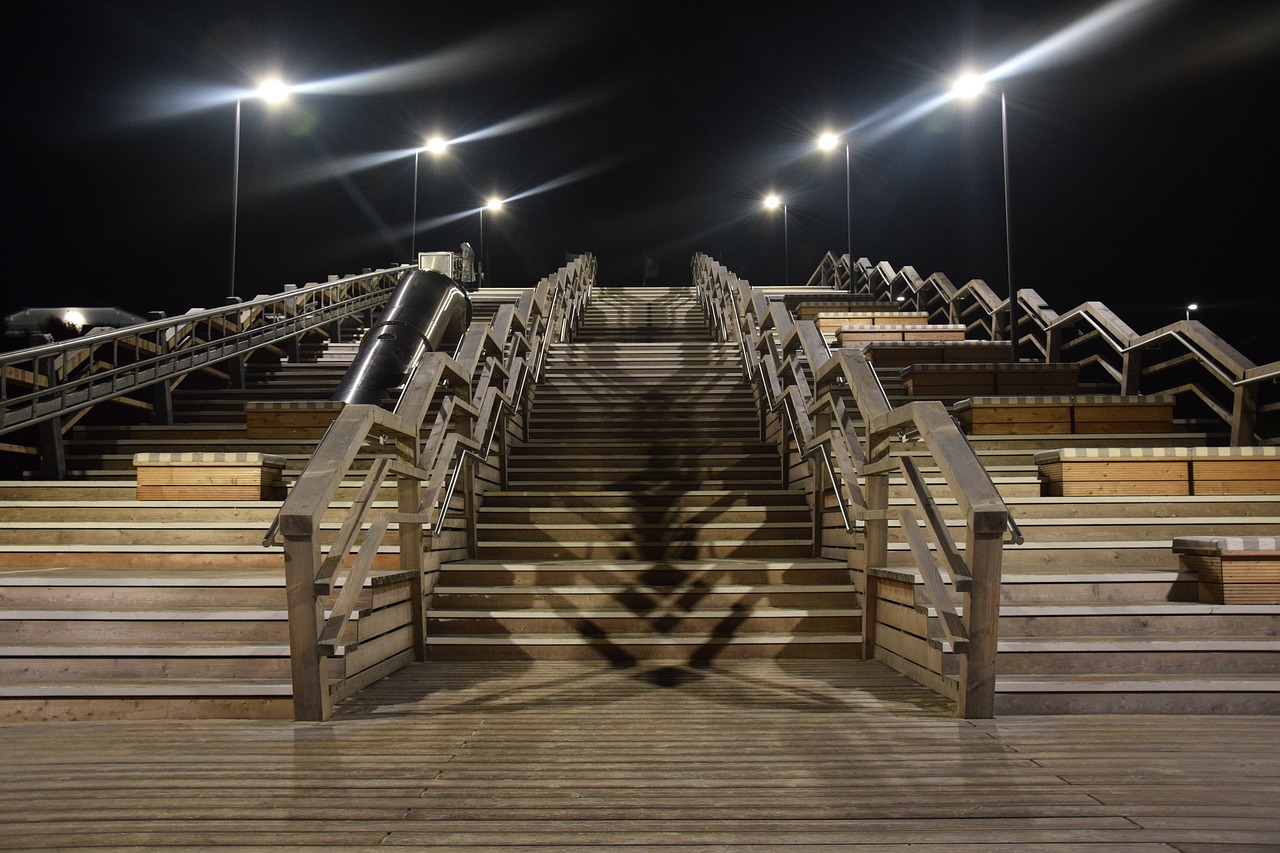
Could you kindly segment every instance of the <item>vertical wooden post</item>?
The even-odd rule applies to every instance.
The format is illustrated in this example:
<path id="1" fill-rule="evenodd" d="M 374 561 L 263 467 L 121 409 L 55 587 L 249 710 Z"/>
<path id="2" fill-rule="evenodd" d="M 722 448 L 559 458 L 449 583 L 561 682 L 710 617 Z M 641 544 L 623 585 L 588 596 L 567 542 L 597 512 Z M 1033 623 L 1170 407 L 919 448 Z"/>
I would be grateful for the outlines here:
<path id="1" fill-rule="evenodd" d="M 875 474 L 867 477 L 865 494 L 869 516 L 865 523 L 864 542 L 863 641 L 863 658 L 869 660 L 875 658 L 876 628 L 878 620 L 878 578 L 872 574 L 873 569 L 887 566 L 888 536 L 888 521 L 887 517 L 889 489 L 887 474 Z"/>
<path id="2" fill-rule="evenodd" d="M 970 513 L 967 556 L 973 579 L 970 591 L 963 596 L 963 622 L 969 637 L 965 653 L 960 658 L 960 678 L 958 704 L 958 716 L 968 719 L 985 719 L 994 716 L 994 705 L 1003 542 L 1005 523 L 1004 512 L 975 512 Z"/>
<path id="3" fill-rule="evenodd" d="M 1258 384 L 1236 386 L 1234 396 L 1231 426 L 1231 446 L 1253 446 L 1255 442 L 1258 394 Z"/>
<path id="4" fill-rule="evenodd" d="M 1141 393 L 1140 385 L 1142 366 L 1142 349 L 1138 347 L 1131 347 L 1122 354 L 1122 368 L 1120 388 L 1120 395 L 1137 395 Z"/>
<path id="5" fill-rule="evenodd" d="M 286 535 L 284 549 L 288 609 L 290 614 L 289 626 L 290 656 L 295 721 L 323 721 L 329 717 L 331 709 L 327 675 L 324 671 L 318 643 L 322 612 L 315 591 L 315 581 L 320 563 L 320 546 L 314 536 L 292 537 Z"/>
<path id="6" fill-rule="evenodd" d="M 414 660 L 421 661 L 426 658 L 426 629 L 425 586 L 423 553 L 425 542 L 422 522 L 400 522 L 399 530 L 400 568 L 410 574 L 410 599 L 412 619 L 412 645 Z M 400 474 L 397 483 L 398 511 L 403 514 L 417 514 L 421 512 L 421 497 L 419 480 Z M 417 444 L 415 440 L 412 452 L 412 464 L 418 465 Z"/>

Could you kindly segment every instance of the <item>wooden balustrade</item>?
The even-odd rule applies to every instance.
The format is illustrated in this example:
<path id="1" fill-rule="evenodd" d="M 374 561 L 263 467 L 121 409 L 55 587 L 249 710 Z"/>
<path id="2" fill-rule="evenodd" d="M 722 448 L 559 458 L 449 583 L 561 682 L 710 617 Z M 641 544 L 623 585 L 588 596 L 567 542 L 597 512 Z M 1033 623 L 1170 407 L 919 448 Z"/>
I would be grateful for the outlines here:
<path id="1" fill-rule="evenodd" d="M 1252 446 L 1280 436 L 1280 394 L 1276 393 L 1280 362 L 1257 365 L 1196 320 L 1182 320 L 1140 335 L 1100 301 L 1087 301 L 1062 315 L 1052 309 L 1034 289 L 1022 289 L 1017 292 L 1018 329 L 1008 329 L 1009 302 L 996 296 L 984 282 L 975 279 L 958 289 L 940 272 L 922 281 L 910 266 L 895 272 L 886 261 L 873 266 L 863 257 L 852 265 L 849 292 L 891 302 L 901 295 L 911 308 L 928 311 L 933 322 L 965 323 L 970 339 L 997 340 L 1017 336 L 1019 356 L 1035 353 L 1045 363 L 1075 362 L 1099 375 L 1124 395 L 1172 394 L 1208 412 L 1228 426 L 1232 446 Z M 828 254 L 810 281 L 833 281 L 843 266 Z M 1156 362 L 1151 358 L 1156 352 L 1163 356 Z"/>
<path id="2" fill-rule="evenodd" d="M 544 280 L 513 305 L 503 306 L 489 322 L 477 321 L 467 329 L 454 355 L 427 352 L 413 368 L 393 412 L 371 405 L 348 405 L 340 412 L 286 499 L 275 527 L 284 540 L 295 719 L 327 720 L 336 702 L 412 660 L 425 660 L 426 601 L 441 563 L 473 555 L 475 506 L 486 486 L 504 486 L 506 444 L 516 419 L 522 418 L 549 344 L 573 335 L 596 278 L 594 258 L 585 254 Z M 407 607 L 397 597 L 392 614 L 364 635 L 357 628 L 362 590 L 377 572 L 382 582 L 407 583 Z M 332 509 L 344 479 L 362 473 L 361 485 L 327 551 L 319 536 L 321 518 Z M 389 512 L 374 507 L 380 490 L 395 488 L 396 509 Z M 394 560 L 385 540 L 394 525 L 398 536 L 398 560 Z M 354 464 L 361 453 L 376 457 L 367 471 L 356 472 Z"/>
<path id="3" fill-rule="evenodd" d="M 939 402 L 918 402 L 893 409 L 867 359 L 858 350 L 829 351 L 818 327 L 810 320 L 795 322 L 781 303 L 769 300 L 705 255 L 696 257 L 693 277 L 701 302 L 721 338 L 737 344 L 744 358 L 744 374 L 756 383 L 764 417 L 776 421 L 762 426 L 764 434 L 776 433 L 812 466 L 815 513 L 823 513 L 823 489 L 832 488 L 848 532 L 862 524 L 861 548 L 851 551 L 848 558 L 862 599 L 864 655 L 875 656 L 879 572 L 886 568 L 890 531 L 889 477 L 900 471 L 916 504 L 896 514 L 900 532 L 914 557 L 928 599 L 946 635 L 949 649 L 961 657 L 959 680 L 949 683 L 939 668 L 931 682 L 956 698 L 959 715 L 972 718 L 992 716 L 994 705 L 995 663 L 1003 540 L 1010 523 L 1007 508 L 969 444 Z M 907 439 L 925 447 L 966 517 L 964 549 L 951 538 L 927 484 L 912 458 L 894 454 Z M 873 280 L 888 291 L 925 286 L 914 273 L 893 273 L 886 263 L 873 268 L 863 258 L 852 271 L 854 287 L 870 287 Z M 866 425 L 862 438 L 854 429 L 849 402 Z M 941 566 L 929 546 L 925 531 L 933 538 Z"/>

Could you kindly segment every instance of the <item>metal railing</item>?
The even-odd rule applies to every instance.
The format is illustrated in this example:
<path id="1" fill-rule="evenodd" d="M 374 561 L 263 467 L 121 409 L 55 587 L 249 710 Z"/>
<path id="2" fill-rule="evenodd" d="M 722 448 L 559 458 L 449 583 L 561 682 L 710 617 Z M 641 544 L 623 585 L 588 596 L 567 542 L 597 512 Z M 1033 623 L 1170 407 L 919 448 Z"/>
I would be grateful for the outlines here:
<path id="1" fill-rule="evenodd" d="M 1063 314 L 1054 311 L 1035 290 L 1027 288 L 1017 291 L 1017 351 L 1024 357 L 1033 352 L 1047 362 L 1074 361 L 1125 395 L 1172 394 L 1184 401 L 1193 400 L 1228 427 L 1231 445 L 1245 446 L 1280 441 L 1280 362 L 1257 365 L 1197 320 L 1183 320 L 1142 335 L 1136 332 L 1100 301 L 1088 301 Z M 923 279 L 908 265 L 896 271 L 885 261 L 873 266 L 866 258 L 859 259 L 847 274 L 848 262 L 827 254 L 810 281 L 840 281 L 843 274 L 850 278 L 849 292 L 884 301 L 902 301 L 914 309 L 929 311 L 931 321 L 965 324 L 971 339 L 1009 339 L 1009 300 L 999 298 L 978 278 L 957 289 L 942 272 Z"/>
<path id="2" fill-rule="evenodd" d="M 540 376 L 549 344 L 572 337 L 595 284 L 595 258 L 586 254 L 539 283 L 515 304 L 502 306 L 491 321 L 472 322 L 454 354 L 427 352 L 412 371 L 392 412 L 373 405 L 353 404 L 343 408 L 290 492 L 264 545 L 280 535 L 284 541 L 295 718 L 302 720 L 326 720 L 336 702 L 406 661 L 426 659 L 426 603 L 441 561 L 474 553 L 475 467 L 505 453 L 507 420 L 526 410 L 531 388 Z M 391 526 L 398 527 L 398 572 L 409 580 L 409 637 L 354 672 L 333 676 L 326 662 L 349 655 L 360 647 L 351 630 L 359 597 L 385 549 L 384 540 Z M 322 518 L 333 509 L 345 514 L 327 549 L 321 535 Z M 335 501 L 347 477 L 361 478 L 349 508 Z M 396 489 L 396 509 L 389 512 L 375 507 L 377 493 L 384 487 Z M 462 509 L 461 528 L 446 529 L 446 517 Z M 354 465 L 359 454 L 374 457 L 367 471 Z"/>
<path id="3" fill-rule="evenodd" d="M 208 370 L 228 381 L 237 377 L 218 369 L 220 364 L 230 362 L 232 373 L 243 367 L 242 356 L 261 347 L 294 343 L 302 334 L 385 304 L 400 274 L 413 267 L 401 266 L 334 280 L 214 309 L 196 309 L 183 315 L 109 331 L 94 332 L 71 340 L 0 354 L 0 435 L 58 419 L 58 434 L 67 430 L 92 407 L 110 401 L 151 412 L 157 408 L 156 398 L 144 399 L 137 392 L 156 385 L 168 391 L 195 371 Z"/>
<path id="4" fill-rule="evenodd" d="M 1011 524 L 1007 508 L 979 459 L 940 402 L 917 402 L 893 408 L 870 365 L 858 350 L 831 352 L 813 321 L 795 322 L 780 302 L 772 302 L 705 254 L 694 260 L 694 285 L 718 336 L 739 346 L 745 375 L 756 385 L 765 409 L 781 419 L 800 457 L 820 461 L 813 482 L 832 486 L 846 531 L 862 531 L 860 590 L 864 611 L 864 655 L 875 655 L 879 570 L 887 569 L 891 518 L 906 543 L 945 638 L 944 647 L 960 656 L 959 678 L 952 683 L 960 716 L 971 718 L 991 717 L 994 707 L 995 665 L 1003 540 Z M 923 450 L 939 470 L 965 518 L 963 549 L 952 537 L 938 504 L 908 449 Z M 893 513 L 889 506 L 889 478 L 900 472 L 914 503 Z M 855 414 L 863 419 L 863 435 L 858 435 Z M 822 500 L 814 500 L 815 512 L 823 512 Z M 881 270 L 862 270 L 887 279 Z"/>

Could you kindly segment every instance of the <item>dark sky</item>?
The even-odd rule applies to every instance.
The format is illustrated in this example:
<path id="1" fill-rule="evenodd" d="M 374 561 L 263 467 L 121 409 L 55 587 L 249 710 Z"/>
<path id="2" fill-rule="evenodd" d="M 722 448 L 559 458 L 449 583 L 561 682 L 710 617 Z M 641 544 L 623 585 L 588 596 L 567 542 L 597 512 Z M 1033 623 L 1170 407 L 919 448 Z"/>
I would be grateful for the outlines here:
<path id="1" fill-rule="evenodd" d="M 477 206 L 492 192 L 516 200 L 484 222 L 494 284 L 528 285 L 562 264 L 566 251 L 596 253 L 605 284 L 637 284 L 645 251 L 658 258 L 664 284 L 687 284 L 691 254 L 705 250 L 756 284 L 780 283 L 785 273 L 782 218 L 762 211 L 759 199 L 772 189 L 787 199 L 790 277 L 802 283 L 826 251 L 845 247 L 844 155 L 816 152 L 812 140 L 826 127 L 851 134 L 854 254 L 964 281 L 982 277 L 1000 294 L 1006 287 L 999 101 L 947 102 L 910 121 L 901 118 L 943 91 L 959 68 L 992 68 L 1050 40 L 1040 55 L 1001 78 L 1008 98 L 1014 279 L 1062 312 L 1086 300 L 1103 300 L 1141 333 L 1179 318 L 1193 300 L 1203 321 L 1256 359 L 1280 355 L 1262 327 L 1279 302 L 1272 281 L 1280 185 L 1275 126 L 1280 87 L 1280 3 L 1127 0 L 1118 19 L 1073 41 L 1054 38 L 1104 3 L 953 0 L 755 3 L 105 2 L 29 4 L 7 33 L 9 97 L 5 310 L 32 305 L 105 304 L 141 311 L 220 305 L 228 291 L 234 103 L 199 104 L 208 93 L 252 86 L 261 73 L 279 69 L 291 83 L 318 83 L 278 110 L 249 99 L 243 105 L 237 292 L 245 295 L 409 259 L 414 143 L 436 129 L 458 142 L 443 160 L 421 159 L 419 249 L 448 249 L 480 235 Z"/>

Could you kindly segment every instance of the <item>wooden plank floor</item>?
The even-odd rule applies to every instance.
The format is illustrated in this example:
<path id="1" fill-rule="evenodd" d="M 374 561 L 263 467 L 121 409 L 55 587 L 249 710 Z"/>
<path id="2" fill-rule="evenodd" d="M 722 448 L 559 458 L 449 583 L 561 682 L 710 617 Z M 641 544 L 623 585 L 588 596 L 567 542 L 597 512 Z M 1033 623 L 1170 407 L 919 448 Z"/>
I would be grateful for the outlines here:
<path id="1" fill-rule="evenodd" d="M 228 721 L 92 722 L 0 725 L 0 849 L 271 849 L 356 851 L 399 846 L 430 850 L 829 851 L 1150 851 L 1217 852 L 1280 850 L 1280 718 L 1088 716 L 956 721 L 936 698 L 876 663 L 764 661 L 721 664 L 699 671 L 649 666 L 617 671 L 580 663 L 477 663 L 414 665 L 350 701 L 328 724 Z"/>

